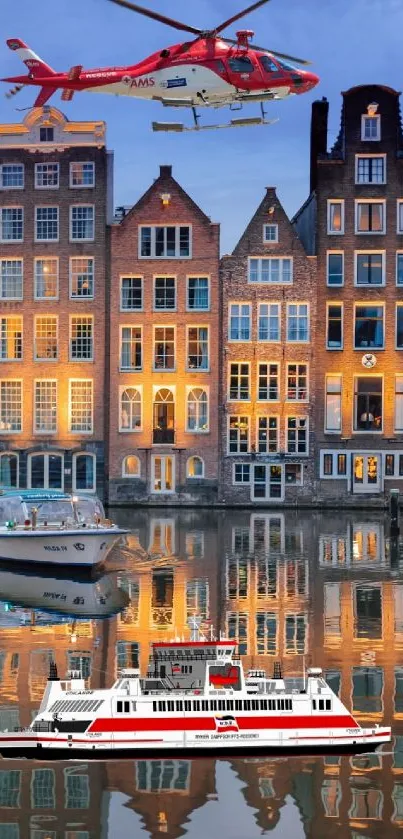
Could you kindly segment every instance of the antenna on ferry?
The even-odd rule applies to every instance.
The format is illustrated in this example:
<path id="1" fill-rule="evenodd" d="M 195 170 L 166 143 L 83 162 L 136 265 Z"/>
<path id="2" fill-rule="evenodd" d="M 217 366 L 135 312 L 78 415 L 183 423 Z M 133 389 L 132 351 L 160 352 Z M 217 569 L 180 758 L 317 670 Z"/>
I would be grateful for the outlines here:
<path id="1" fill-rule="evenodd" d="M 194 615 L 190 616 L 187 623 L 191 631 L 191 636 L 190 640 L 195 641 L 199 640 L 200 636 L 200 625 L 202 621 L 201 617 Z"/>

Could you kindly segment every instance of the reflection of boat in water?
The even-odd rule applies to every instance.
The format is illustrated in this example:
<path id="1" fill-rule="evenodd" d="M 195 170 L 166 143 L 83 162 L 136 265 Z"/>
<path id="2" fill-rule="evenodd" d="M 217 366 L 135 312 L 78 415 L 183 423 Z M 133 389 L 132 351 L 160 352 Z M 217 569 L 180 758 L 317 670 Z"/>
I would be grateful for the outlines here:
<path id="1" fill-rule="evenodd" d="M 108 554 L 126 532 L 107 519 L 101 503 L 97 497 L 83 496 L 73 496 L 59 491 L 47 490 L 0 490 L 0 558 L 8 561 L 80 566 L 92 566 L 105 561 Z"/>
<path id="2" fill-rule="evenodd" d="M 119 613 L 128 606 L 130 599 L 127 593 L 118 585 L 119 575 L 117 571 L 91 577 L 82 575 L 81 578 L 76 575 L 74 579 L 53 570 L 53 574 L 36 574 L 25 570 L 17 570 L 14 565 L 10 566 L 3 563 L 0 566 L 0 626 L 3 617 L 10 614 L 10 605 L 13 611 L 18 606 L 20 624 L 24 622 L 24 609 L 82 618 L 103 618 Z M 9 619 L 4 622 L 10 623 Z"/>

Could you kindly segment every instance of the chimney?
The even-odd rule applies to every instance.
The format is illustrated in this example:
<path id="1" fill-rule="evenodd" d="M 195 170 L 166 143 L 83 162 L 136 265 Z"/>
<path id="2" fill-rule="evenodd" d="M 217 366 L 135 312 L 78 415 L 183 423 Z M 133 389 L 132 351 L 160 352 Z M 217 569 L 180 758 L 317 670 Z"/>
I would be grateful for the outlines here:
<path id="1" fill-rule="evenodd" d="M 172 166 L 170 165 L 160 165 L 160 177 L 172 177 Z"/>
<path id="2" fill-rule="evenodd" d="M 312 105 L 311 128 L 310 163 L 310 192 L 315 191 L 317 184 L 317 160 L 319 155 L 326 154 L 327 150 L 328 115 L 329 107 L 329 102 L 324 96 L 321 100 L 314 101 Z"/>

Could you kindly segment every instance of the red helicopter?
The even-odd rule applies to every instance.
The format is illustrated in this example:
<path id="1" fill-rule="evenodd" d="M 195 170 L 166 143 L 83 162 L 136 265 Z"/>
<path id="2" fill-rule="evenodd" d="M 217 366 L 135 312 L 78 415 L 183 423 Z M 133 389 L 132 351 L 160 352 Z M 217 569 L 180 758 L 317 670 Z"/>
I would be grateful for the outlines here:
<path id="1" fill-rule="evenodd" d="M 267 120 L 263 103 L 269 100 L 277 100 L 308 91 L 317 85 L 319 78 L 311 72 L 295 68 L 288 61 L 303 65 L 311 62 L 250 44 L 255 32 L 248 30 L 236 31 L 236 39 L 221 37 L 220 33 L 231 24 L 270 1 L 258 0 L 211 30 L 202 30 L 125 0 L 111 0 L 116 4 L 169 26 L 196 35 L 195 39 L 162 49 L 135 65 L 124 67 L 110 67 L 86 70 L 80 65 L 73 66 L 68 72 L 58 73 L 43 61 L 21 40 L 13 38 L 7 40 L 8 47 L 17 53 L 28 69 L 28 75 L 2 79 L 17 84 L 7 95 L 12 96 L 26 85 L 41 86 L 33 107 L 43 106 L 58 89 L 62 90 L 62 100 L 70 101 L 76 91 L 116 94 L 157 101 L 168 107 L 191 107 L 195 124 L 188 129 L 181 123 L 152 123 L 153 130 L 175 131 L 194 130 L 256 124 L 267 124 L 276 120 Z M 261 117 L 234 119 L 223 125 L 200 125 L 197 107 L 229 107 L 233 110 L 240 110 L 244 103 L 260 102 Z"/>

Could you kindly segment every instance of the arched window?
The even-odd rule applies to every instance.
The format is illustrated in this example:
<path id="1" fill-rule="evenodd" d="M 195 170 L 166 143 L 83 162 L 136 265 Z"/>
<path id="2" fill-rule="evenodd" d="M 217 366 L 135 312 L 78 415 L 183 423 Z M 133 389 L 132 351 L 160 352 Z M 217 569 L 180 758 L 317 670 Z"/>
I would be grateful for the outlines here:
<path id="1" fill-rule="evenodd" d="M 193 456 L 188 459 L 187 464 L 187 477 L 192 478 L 200 478 L 204 477 L 204 463 L 203 459 L 198 456 Z"/>
<path id="2" fill-rule="evenodd" d="M 141 431 L 141 391 L 137 388 L 129 387 L 122 390 L 121 394 L 120 417 L 120 431 Z"/>
<path id="3" fill-rule="evenodd" d="M 129 455 L 124 458 L 122 465 L 122 476 L 131 478 L 140 476 L 140 462 L 138 457 L 134 455 Z"/>
<path id="4" fill-rule="evenodd" d="M 187 397 L 187 430 L 195 432 L 207 432 L 209 427 L 208 412 L 208 396 L 205 389 L 196 387 L 190 390 Z"/>
<path id="5" fill-rule="evenodd" d="M 0 486 L 9 487 L 18 487 L 19 475 L 19 459 L 17 454 L 8 452 L 2 452 L 0 455 Z"/>
<path id="6" fill-rule="evenodd" d="M 73 489 L 76 491 L 95 491 L 96 487 L 96 457 L 93 453 L 81 452 L 73 455 Z"/>
<path id="7" fill-rule="evenodd" d="M 174 443 L 174 437 L 175 431 L 174 427 L 175 421 L 175 412 L 174 395 L 171 389 L 166 388 L 162 388 L 157 391 L 154 398 L 153 413 L 153 444 L 170 444 Z"/>

